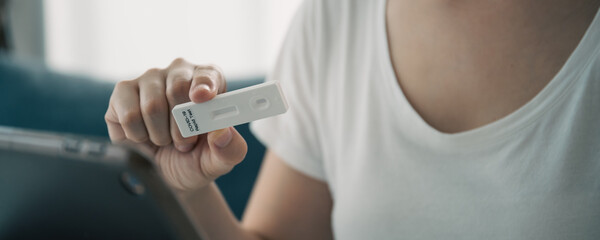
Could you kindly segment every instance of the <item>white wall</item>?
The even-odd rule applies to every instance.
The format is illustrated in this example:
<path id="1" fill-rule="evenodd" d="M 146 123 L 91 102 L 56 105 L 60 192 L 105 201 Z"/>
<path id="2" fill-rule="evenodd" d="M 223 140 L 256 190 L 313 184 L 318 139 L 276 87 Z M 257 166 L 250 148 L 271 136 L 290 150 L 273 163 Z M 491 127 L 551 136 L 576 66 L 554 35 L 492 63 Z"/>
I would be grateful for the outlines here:
<path id="1" fill-rule="evenodd" d="M 270 0 L 45 0 L 46 60 L 50 66 L 59 70 L 90 75 L 109 80 L 115 81 L 134 78 L 150 67 L 166 67 L 175 57 L 183 57 L 195 63 L 212 63 L 221 66 L 228 78 L 258 75 L 264 75 L 273 63 L 288 24 L 301 0 L 288 0 L 284 1 Z"/>
<path id="2" fill-rule="evenodd" d="M 44 19 L 42 7 L 43 5 L 43 0 L 26 0 L 14 1 L 7 1 L 6 11 L 7 15 L 6 23 L 8 28 L 8 42 L 14 57 L 23 58 L 29 60 L 41 60 L 45 57 L 44 32 L 43 25 Z"/>

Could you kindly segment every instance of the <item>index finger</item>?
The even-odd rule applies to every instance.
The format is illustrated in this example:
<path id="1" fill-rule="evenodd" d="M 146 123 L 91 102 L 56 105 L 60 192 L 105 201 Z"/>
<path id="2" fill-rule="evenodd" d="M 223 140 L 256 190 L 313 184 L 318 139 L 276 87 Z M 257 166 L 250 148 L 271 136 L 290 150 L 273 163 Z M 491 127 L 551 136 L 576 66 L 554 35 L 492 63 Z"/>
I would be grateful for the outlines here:
<path id="1" fill-rule="evenodd" d="M 218 67 L 210 65 L 205 66 L 196 66 L 193 73 L 192 81 L 190 86 L 189 97 L 191 101 L 198 103 L 205 102 L 214 98 L 217 94 L 226 92 L 226 82 L 224 76 L 222 72 Z"/>

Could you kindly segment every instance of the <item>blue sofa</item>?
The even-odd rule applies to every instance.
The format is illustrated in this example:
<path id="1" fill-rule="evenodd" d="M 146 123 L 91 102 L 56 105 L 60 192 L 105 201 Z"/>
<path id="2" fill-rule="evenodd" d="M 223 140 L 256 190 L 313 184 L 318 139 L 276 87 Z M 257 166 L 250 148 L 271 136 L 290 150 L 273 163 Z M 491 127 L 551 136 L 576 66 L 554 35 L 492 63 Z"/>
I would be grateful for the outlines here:
<path id="1" fill-rule="evenodd" d="M 37 63 L 17 61 L 9 57 L 0 55 L 0 126 L 5 126 L 82 135 L 104 138 L 108 139 L 107 131 L 104 121 L 104 116 L 113 87 L 113 83 L 103 82 L 80 76 L 75 76 L 58 73 L 49 70 L 41 63 Z M 248 153 L 245 160 L 237 166 L 228 174 L 217 179 L 217 183 L 235 215 L 240 218 L 243 212 L 264 154 L 265 149 L 250 132 L 247 123 L 236 127 L 246 140 L 248 144 Z M 228 90 L 234 90 L 262 82 L 263 78 L 256 78 L 240 79 L 228 81 Z"/>

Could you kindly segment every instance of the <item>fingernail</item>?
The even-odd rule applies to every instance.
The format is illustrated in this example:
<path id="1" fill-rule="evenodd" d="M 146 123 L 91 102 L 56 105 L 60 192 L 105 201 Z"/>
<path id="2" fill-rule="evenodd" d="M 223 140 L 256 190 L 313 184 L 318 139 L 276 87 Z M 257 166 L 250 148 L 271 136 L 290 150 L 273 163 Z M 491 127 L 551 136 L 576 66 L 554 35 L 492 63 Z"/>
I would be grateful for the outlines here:
<path id="1" fill-rule="evenodd" d="M 195 90 L 198 90 L 196 91 L 201 90 L 212 91 L 211 86 L 210 86 L 207 84 L 203 83 L 198 85 L 195 87 Z"/>
<path id="2" fill-rule="evenodd" d="M 194 145 L 192 144 L 185 144 L 181 145 L 176 145 L 176 147 L 179 151 L 183 152 L 187 152 L 191 150 L 192 149 Z"/>
<path id="3" fill-rule="evenodd" d="M 215 137 L 213 142 L 217 147 L 222 148 L 226 147 L 231 141 L 232 139 L 232 133 L 230 129 L 231 128 L 224 128 L 226 129 L 217 130 L 216 134 L 218 135 Z"/>

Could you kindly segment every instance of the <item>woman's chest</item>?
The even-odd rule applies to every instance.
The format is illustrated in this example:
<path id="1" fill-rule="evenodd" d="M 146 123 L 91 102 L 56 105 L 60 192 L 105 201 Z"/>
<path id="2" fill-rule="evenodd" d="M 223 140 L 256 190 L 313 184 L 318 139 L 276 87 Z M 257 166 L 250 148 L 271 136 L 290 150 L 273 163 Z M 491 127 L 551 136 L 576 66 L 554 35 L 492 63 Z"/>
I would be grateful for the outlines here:
<path id="1" fill-rule="evenodd" d="M 558 2 L 544 6 L 530 6 L 526 3 L 464 2 L 451 5 L 404 1 L 389 1 L 387 13 L 387 29 L 390 55 L 398 84 L 414 109 L 432 127 L 442 132 L 455 133 L 470 130 L 490 123 L 514 112 L 533 98 L 552 80 L 577 46 L 591 22 L 597 10 L 597 4 L 588 8 L 583 8 L 575 2 L 569 3 L 559 12 L 555 6 Z M 531 7 L 534 12 L 526 11 Z M 514 9 L 525 9 L 521 12 Z M 499 6 L 485 6 L 486 4 Z"/>

